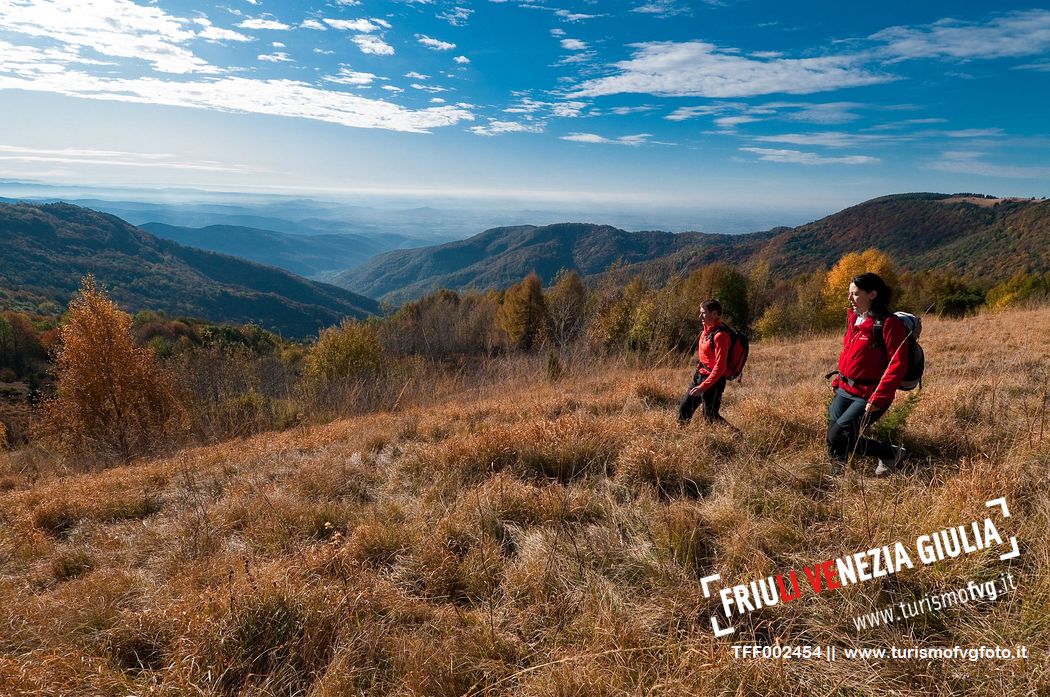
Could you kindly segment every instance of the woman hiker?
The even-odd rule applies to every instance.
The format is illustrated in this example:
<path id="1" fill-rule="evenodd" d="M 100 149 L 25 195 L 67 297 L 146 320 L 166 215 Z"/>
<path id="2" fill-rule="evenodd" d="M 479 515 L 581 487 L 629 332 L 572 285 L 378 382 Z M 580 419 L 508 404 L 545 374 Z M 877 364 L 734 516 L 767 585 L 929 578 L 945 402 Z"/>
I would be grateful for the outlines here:
<path id="1" fill-rule="evenodd" d="M 827 444 L 833 474 L 840 474 L 853 453 L 878 458 L 877 477 L 891 474 L 908 454 L 903 448 L 862 436 L 863 431 L 877 421 L 889 407 L 906 372 L 908 364 L 908 331 L 901 320 L 888 310 L 892 292 L 882 278 L 873 273 L 864 273 L 852 279 L 849 289 L 849 306 L 842 350 L 838 362 L 838 374 L 831 385 L 836 392 L 829 408 Z M 882 341 L 879 341 L 877 323 L 881 323 Z"/>

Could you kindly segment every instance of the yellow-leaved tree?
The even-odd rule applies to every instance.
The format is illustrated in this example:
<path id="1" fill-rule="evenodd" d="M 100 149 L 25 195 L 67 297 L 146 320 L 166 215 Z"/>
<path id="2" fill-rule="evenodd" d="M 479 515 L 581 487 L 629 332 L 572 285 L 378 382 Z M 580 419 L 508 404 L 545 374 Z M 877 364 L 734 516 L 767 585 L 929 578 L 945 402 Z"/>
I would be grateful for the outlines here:
<path id="1" fill-rule="evenodd" d="M 870 272 L 879 275 L 891 289 L 898 289 L 898 278 L 892 261 L 886 254 L 873 248 L 860 252 L 845 253 L 828 273 L 825 279 L 822 294 L 823 306 L 821 310 L 822 327 L 836 327 L 844 321 L 845 311 L 848 306 L 848 292 L 852 277 Z"/>
<path id="2" fill-rule="evenodd" d="M 169 443 L 185 424 L 185 411 L 177 397 L 172 377 L 156 360 L 152 348 L 136 346 L 132 336 L 132 316 L 118 308 L 91 275 L 83 280 L 78 295 L 70 302 L 65 323 L 61 326 L 55 356 L 57 375 L 56 395 L 43 405 L 44 436 L 61 452 L 70 456 L 125 460 L 148 454 Z"/>

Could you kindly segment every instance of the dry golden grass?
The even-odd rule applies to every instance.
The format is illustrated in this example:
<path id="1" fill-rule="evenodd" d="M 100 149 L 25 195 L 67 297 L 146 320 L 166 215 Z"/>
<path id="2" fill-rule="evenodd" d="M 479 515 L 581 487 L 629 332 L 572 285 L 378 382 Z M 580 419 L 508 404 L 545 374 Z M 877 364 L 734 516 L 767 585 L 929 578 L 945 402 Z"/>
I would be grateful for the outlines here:
<path id="1" fill-rule="evenodd" d="M 744 382 L 728 386 L 723 413 L 740 431 L 694 423 L 680 430 L 674 419 L 689 368 L 568 359 L 557 383 L 547 382 L 544 356 L 494 360 L 469 379 L 451 376 L 433 391 L 454 396 L 318 426 L 302 426 L 102 471 L 77 472 L 25 448 L 0 455 L 0 695 L 453 695 L 844 694 L 1038 694 L 1050 689 L 1050 530 L 1048 388 L 1050 376 L 1050 309 L 1037 309 L 925 324 L 928 378 L 900 435 L 915 457 L 903 473 L 883 481 L 872 478 L 873 463 L 858 461 L 839 479 L 825 477 L 824 414 L 830 394 L 822 377 L 836 359 L 837 336 L 755 345 Z M 1030 661 L 747 661 L 733 657 L 731 641 L 713 639 L 708 619 L 718 604 L 702 595 L 700 578 L 713 572 L 739 583 L 983 517 L 985 500 L 1006 495 L 1013 514 L 1003 532 L 1018 535 L 1023 554 L 1009 563 L 982 552 L 758 611 L 738 622 L 734 641 L 849 646 L 1028 645 Z M 1017 593 L 873 630 L 857 631 L 850 618 L 890 603 L 997 577 L 1007 569 L 1018 581 Z"/>

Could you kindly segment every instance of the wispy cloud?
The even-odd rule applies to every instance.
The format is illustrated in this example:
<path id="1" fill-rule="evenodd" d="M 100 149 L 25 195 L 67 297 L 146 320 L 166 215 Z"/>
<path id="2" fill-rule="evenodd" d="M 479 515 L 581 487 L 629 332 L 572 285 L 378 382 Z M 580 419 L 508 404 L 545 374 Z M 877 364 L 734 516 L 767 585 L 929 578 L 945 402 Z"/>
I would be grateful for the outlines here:
<path id="1" fill-rule="evenodd" d="M 940 159 L 928 165 L 930 169 L 939 170 L 953 173 L 1013 179 L 1044 179 L 1050 176 L 1050 167 L 1039 166 L 1004 165 L 988 162 L 983 158 L 987 155 L 983 152 L 969 151 L 947 151 L 942 154 Z"/>
<path id="2" fill-rule="evenodd" d="M 6 88 L 48 92 L 93 99 L 176 106 L 232 112 L 257 113 L 319 120 L 352 127 L 421 132 L 475 119 L 472 112 L 458 105 L 413 110 L 382 100 L 370 99 L 347 93 L 327 90 L 296 80 L 263 80 L 232 76 L 209 80 L 167 81 L 151 77 L 130 79 L 100 77 L 73 69 L 54 72 L 45 52 L 38 52 L 38 61 L 21 63 L 17 74 L 0 74 L 0 89 Z M 4 45 L 0 43 L 0 66 L 6 66 Z"/>
<path id="3" fill-rule="evenodd" d="M 915 27 L 900 26 L 887 28 L 868 37 L 884 44 L 880 52 L 892 61 L 926 58 L 982 59 L 1029 56 L 1043 53 L 1050 49 L 1050 10 L 1036 9 L 1007 13 L 983 24 L 944 19 L 930 25 Z"/>
<path id="4" fill-rule="evenodd" d="M 563 49 L 577 51 L 585 50 L 589 47 L 586 42 L 576 39 L 567 38 L 561 40 L 560 44 Z"/>
<path id="5" fill-rule="evenodd" d="M 623 136 L 616 138 L 609 138 L 595 134 L 589 133 L 573 133 L 560 137 L 562 140 L 593 144 L 607 144 L 633 146 L 637 146 L 647 144 L 652 135 L 647 133 Z"/>
<path id="6" fill-rule="evenodd" d="M 857 134 L 835 131 L 800 134 L 795 133 L 757 136 L 753 137 L 753 141 L 767 143 L 777 143 L 807 146 L 818 146 L 834 148 L 856 147 L 860 145 L 866 145 L 899 142 L 911 139 L 909 136 L 890 135 Z"/>
<path id="7" fill-rule="evenodd" d="M 322 78 L 326 81 L 337 84 L 341 84 L 355 86 L 369 86 L 378 78 L 374 73 L 354 71 L 349 66 L 341 66 L 336 75 L 327 75 Z"/>
<path id="8" fill-rule="evenodd" d="M 602 14 L 592 14 L 576 13 L 563 9 L 559 9 L 555 11 L 555 15 L 564 21 L 573 23 L 605 16 Z"/>
<path id="9" fill-rule="evenodd" d="M 417 34 L 416 37 L 419 43 L 433 50 L 440 51 L 450 50 L 456 48 L 456 44 L 439 40 L 428 36 L 427 35 Z"/>
<path id="10" fill-rule="evenodd" d="M 446 21 L 453 26 L 465 26 L 468 21 L 470 16 L 474 11 L 470 8 L 459 6 L 455 6 L 444 12 L 438 14 L 437 17 Z"/>
<path id="11" fill-rule="evenodd" d="M 197 34 L 201 38 L 209 41 L 220 42 L 228 41 L 243 42 L 253 41 L 252 37 L 232 30 L 218 27 L 214 25 L 205 17 L 202 16 L 194 18 L 193 22 L 204 28 Z"/>
<path id="12" fill-rule="evenodd" d="M 514 133 L 542 133 L 545 127 L 541 122 L 525 123 L 495 120 L 491 120 L 487 126 L 475 126 L 468 129 L 477 135 L 489 137 L 503 134 Z"/>
<path id="13" fill-rule="evenodd" d="M 825 157 L 815 153 L 792 150 L 771 149 L 752 147 L 742 147 L 740 150 L 757 154 L 760 160 L 779 163 L 810 165 L 841 164 L 850 165 L 857 165 L 876 164 L 880 162 L 878 158 L 867 156 Z"/>
<path id="14" fill-rule="evenodd" d="M 242 165 L 230 164 L 213 161 L 188 161 L 178 159 L 175 155 L 166 153 L 145 153 L 84 148 L 74 148 L 46 149 L 7 145 L 0 145 L 0 161 L 7 161 L 66 164 L 83 164 L 113 167 L 158 168 L 170 169 L 233 172 L 249 172 L 250 168 Z"/>
<path id="15" fill-rule="evenodd" d="M 674 0 L 651 0 L 644 4 L 631 9 L 631 12 L 645 14 L 649 14 L 664 18 L 689 13 L 690 11 L 688 4 Z M 706 4 L 718 4 L 714 1 L 710 1 Z"/>
<path id="16" fill-rule="evenodd" d="M 470 63 L 470 59 L 462 55 L 453 57 L 453 61 L 458 64 L 465 65 Z"/>
<path id="17" fill-rule="evenodd" d="M 371 33 L 377 31 L 382 28 L 390 28 L 390 24 L 384 20 L 370 19 L 355 19 L 351 20 L 324 18 L 323 22 L 330 27 L 334 29 L 362 33 Z"/>
<path id="18" fill-rule="evenodd" d="M 293 62 L 293 59 L 285 52 L 278 51 L 271 54 L 261 54 L 257 56 L 257 59 L 261 61 L 276 63 L 287 62 Z"/>
<path id="19" fill-rule="evenodd" d="M 891 76 L 873 73 L 860 66 L 857 56 L 845 55 L 814 58 L 757 60 L 724 50 L 708 43 L 693 41 L 684 43 L 668 42 L 655 42 L 632 45 L 636 50 L 631 59 L 613 64 L 619 74 L 585 81 L 569 97 L 599 96 L 629 93 L 641 93 L 662 96 L 745 97 L 776 93 L 808 93 L 887 82 L 896 79 Z"/>
<path id="20" fill-rule="evenodd" d="M 291 29 L 291 26 L 282 22 L 276 20 L 263 18 L 253 18 L 244 20 L 237 25 L 240 28 L 256 30 L 263 30 L 286 31 Z"/>

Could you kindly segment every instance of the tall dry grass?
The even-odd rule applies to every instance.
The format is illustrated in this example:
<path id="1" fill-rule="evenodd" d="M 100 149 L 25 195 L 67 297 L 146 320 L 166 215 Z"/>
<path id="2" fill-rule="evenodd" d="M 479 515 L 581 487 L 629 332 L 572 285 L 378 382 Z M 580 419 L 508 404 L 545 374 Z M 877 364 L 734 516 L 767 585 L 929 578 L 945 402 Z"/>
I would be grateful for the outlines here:
<path id="1" fill-rule="evenodd" d="M 838 479 L 825 476 L 824 413 L 831 394 L 822 377 L 837 356 L 837 336 L 755 345 L 744 382 L 727 388 L 723 413 L 740 431 L 699 423 L 677 428 L 676 404 L 690 374 L 687 366 L 562 357 L 563 375 L 551 383 L 544 356 L 496 359 L 444 380 L 427 402 L 422 379 L 390 410 L 199 448 L 102 472 L 53 469 L 39 452 L 20 450 L 0 454 L 0 694 L 340 695 L 949 694 L 1040 694 L 1050 687 L 1050 573 L 1047 394 L 1050 371 L 1050 309 L 1033 309 L 958 321 L 928 320 L 923 341 L 930 361 L 925 386 L 896 435 L 916 455 L 903 473 L 883 481 L 872 477 L 873 462 L 858 461 Z M 1019 537 L 1022 555 L 1007 563 L 986 551 L 755 612 L 738 623 L 734 641 L 849 646 L 1028 645 L 1033 655 L 1027 663 L 999 661 L 749 661 L 733 658 L 731 641 L 712 638 L 708 619 L 716 603 L 703 597 L 700 578 L 711 573 L 741 582 L 983 517 L 985 500 L 1006 495 L 1013 514 L 1003 531 Z M 997 577 L 1009 569 L 1019 590 L 994 602 L 975 603 L 876 630 L 856 631 L 849 618 L 890 603 Z"/>

